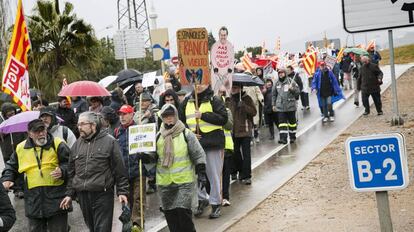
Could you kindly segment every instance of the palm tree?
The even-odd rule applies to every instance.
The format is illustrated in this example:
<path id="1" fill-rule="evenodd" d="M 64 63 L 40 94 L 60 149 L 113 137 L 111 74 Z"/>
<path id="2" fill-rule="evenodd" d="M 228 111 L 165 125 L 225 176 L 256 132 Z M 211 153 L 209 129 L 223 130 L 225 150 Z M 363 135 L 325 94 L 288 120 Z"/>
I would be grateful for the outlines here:
<path id="1" fill-rule="evenodd" d="M 73 11 L 74 7 L 71 3 L 65 2 L 63 12 L 58 9 L 59 5 L 58 1 L 54 1 L 38 0 L 33 15 L 28 17 L 28 28 L 31 40 L 32 50 L 29 58 L 30 60 L 29 69 L 31 77 L 34 77 L 39 84 L 40 88 L 49 99 L 55 97 L 61 87 L 63 78 L 67 78 L 68 82 L 75 81 L 81 79 L 86 79 L 83 74 L 97 71 L 101 65 L 94 50 L 98 43 L 93 30 L 92 26 L 77 18 Z"/>

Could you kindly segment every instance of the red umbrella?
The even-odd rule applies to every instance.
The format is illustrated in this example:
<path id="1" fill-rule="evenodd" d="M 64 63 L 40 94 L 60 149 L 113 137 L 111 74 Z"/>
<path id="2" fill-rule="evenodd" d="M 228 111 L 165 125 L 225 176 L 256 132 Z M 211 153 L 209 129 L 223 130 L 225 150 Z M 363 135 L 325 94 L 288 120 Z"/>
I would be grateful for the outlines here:
<path id="1" fill-rule="evenodd" d="M 96 82 L 90 81 L 78 81 L 70 84 L 65 87 L 64 86 L 60 92 L 59 92 L 58 96 L 108 96 L 112 95 L 102 86 Z"/>

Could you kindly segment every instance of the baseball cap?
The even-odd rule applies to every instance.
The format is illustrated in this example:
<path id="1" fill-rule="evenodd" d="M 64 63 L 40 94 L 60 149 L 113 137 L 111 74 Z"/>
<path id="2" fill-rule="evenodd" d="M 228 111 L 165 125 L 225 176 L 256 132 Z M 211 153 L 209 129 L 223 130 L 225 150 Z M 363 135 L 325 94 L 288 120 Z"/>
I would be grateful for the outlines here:
<path id="1" fill-rule="evenodd" d="M 31 121 L 30 121 L 28 125 L 28 131 L 37 132 L 37 131 L 41 131 L 46 129 L 46 124 L 40 119 L 35 119 Z"/>
<path id="2" fill-rule="evenodd" d="M 132 106 L 128 105 L 123 105 L 118 111 L 118 113 L 126 113 L 124 114 L 134 113 L 134 110 Z"/>

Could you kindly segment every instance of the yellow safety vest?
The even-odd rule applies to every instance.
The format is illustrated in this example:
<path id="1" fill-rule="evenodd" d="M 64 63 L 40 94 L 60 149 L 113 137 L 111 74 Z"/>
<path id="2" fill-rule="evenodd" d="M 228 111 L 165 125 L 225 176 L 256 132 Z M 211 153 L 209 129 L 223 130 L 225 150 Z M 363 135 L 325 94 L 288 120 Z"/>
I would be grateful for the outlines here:
<path id="1" fill-rule="evenodd" d="M 185 112 L 186 116 L 186 122 L 190 129 L 194 132 L 196 132 L 196 123 L 195 112 L 196 108 L 195 107 L 195 103 L 189 101 L 187 104 Z M 216 130 L 221 130 L 223 126 L 219 126 L 212 124 L 211 124 L 200 119 L 199 120 L 199 127 L 201 131 L 201 132 L 206 133 Z M 213 112 L 213 109 L 211 104 L 209 100 L 208 102 L 203 102 L 199 107 L 199 111 L 202 113 Z"/>
<path id="2" fill-rule="evenodd" d="M 18 158 L 19 173 L 25 173 L 28 185 L 28 189 L 44 186 L 59 186 L 63 184 L 65 180 L 59 179 L 54 179 L 50 174 L 57 167 L 59 167 L 59 163 L 58 156 L 54 148 L 55 146 L 57 150 L 57 148 L 61 142 L 64 142 L 59 138 L 54 138 L 54 144 L 47 150 L 43 149 L 41 161 L 41 170 L 43 177 L 41 176 L 36 157 L 36 153 L 33 150 L 36 149 L 37 154 L 41 155 L 41 149 L 42 148 L 38 147 L 27 149 L 24 148 L 26 141 L 24 141 L 17 145 L 16 149 L 16 153 Z"/>
<path id="3" fill-rule="evenodd" d="M 184 133 L 188 133 L 185 131 L 177 136 L 173 138 L 173 143 L 174 149 L 173 153 L 174 155 L 173 164 L 168 168 L 162 166 L 162 162 L 164 158 L 164 138 L 160 135 L 157 144 L 157 152 L 159 157 L 157 162 L 156 173 L 156 181 L 157 185 L 163 185 L 161 186 L 169 185 L 173 183 L 179 184 L 190 183 L 194 181 L 194 171 L 192 163 L 189 156 L 187 144 Z"/>

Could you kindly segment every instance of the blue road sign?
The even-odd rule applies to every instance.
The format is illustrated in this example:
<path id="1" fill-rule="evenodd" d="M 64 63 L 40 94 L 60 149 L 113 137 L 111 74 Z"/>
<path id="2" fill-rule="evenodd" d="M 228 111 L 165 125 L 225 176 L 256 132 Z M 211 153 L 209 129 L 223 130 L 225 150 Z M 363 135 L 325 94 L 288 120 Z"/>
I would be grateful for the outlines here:
<path id="1" fill-rule="evenodd" d="M 351 186 L 355 191 L 384 191 L 402 189 L 408 186 L 409 179 L 405 146 L 403 134 L 398 133 L 394 133 L 390 134 L 374 135 L 369 136 L 355 137 L 348 138 L 345 144 L 348 162 L 348 169 L 350 178 Z"/>

